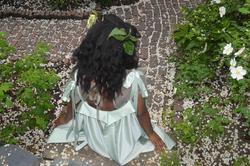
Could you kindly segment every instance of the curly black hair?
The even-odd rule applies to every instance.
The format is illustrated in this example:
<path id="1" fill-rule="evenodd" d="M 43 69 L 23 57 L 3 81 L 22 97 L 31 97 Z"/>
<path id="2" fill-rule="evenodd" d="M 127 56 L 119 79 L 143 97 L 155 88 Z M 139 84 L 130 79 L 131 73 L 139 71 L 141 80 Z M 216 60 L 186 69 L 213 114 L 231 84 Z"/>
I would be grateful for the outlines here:
<path id="1" fill-rule="evenodd" d="M 124 28 L 126 32 L 138 38 L 140 37 L 140 34 L 136 28 L 132 25 L 123 21 L 118 17 L 112 14 L 108 14 L 101 17 L 103 18 L 90 28 L 86 36 L 83 40 L 79 47 L 75 50 L 73 54 L 73 58 L 75 58 L 77 63 L 74 70 L 77 70 L 77 83 L 84 91 L 88 93 L 90 89 L 92 80 L 94 81 L 99 93 L 104 97 L 111 100 L 115 98 L 115 96 L 121 92 L 122 85 L 124 80 L 126 76 L 126 70 L 136 68 L 138 67 L 138 58 L 135 50 L 132 56 L 125 53 L 122 42 L 117 40 L 109 35 L 114 28 Z"/>

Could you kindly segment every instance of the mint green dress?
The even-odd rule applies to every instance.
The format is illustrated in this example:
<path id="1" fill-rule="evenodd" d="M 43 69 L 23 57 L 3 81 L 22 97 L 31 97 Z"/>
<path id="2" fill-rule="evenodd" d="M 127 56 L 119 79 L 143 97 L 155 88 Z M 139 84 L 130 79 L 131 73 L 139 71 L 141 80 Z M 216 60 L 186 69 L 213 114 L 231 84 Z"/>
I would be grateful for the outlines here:
<path id="1" fill-rule="evenodd" d="M 85 146 L 88 145 L 96 152 L 101 155 L 115 161 L 120 165 L 124 165 L 135 158 L 141 153 L 146 152 L 153 151 L 155 147 L 151 142 L 140 125 L 137 118 L 137 105 L 138 93 L 141 93 L 143 97 L 147 97 L 148 93 L 144 82 L 141 78 L 144 74 L 137 69 L 132 69 L 127 75 L 122 88 L 131 88 L 130 95 L 128 101 L 120 107 L 112 111 L 98 110 L 87 103 L 84 98 L 79 87 L 76 84 L 76 79 L 69 82 L 65 89 L 63 96 L 63 101 L 68 101 L 72 100 L 73 110 L 73 119 L 66 124 L 61 125 L 55 128 L 48 139 L 48 143 L 63 143 L 74 142 L 75 150 L 79 150 Z M 161 129 L 152 122 L 153 129 L 162 139 L 166 145 L 167 149 L 171 149 L 176 143 Z M 80 104 L 76 104 L 76 100 L 80 100 Z"/>

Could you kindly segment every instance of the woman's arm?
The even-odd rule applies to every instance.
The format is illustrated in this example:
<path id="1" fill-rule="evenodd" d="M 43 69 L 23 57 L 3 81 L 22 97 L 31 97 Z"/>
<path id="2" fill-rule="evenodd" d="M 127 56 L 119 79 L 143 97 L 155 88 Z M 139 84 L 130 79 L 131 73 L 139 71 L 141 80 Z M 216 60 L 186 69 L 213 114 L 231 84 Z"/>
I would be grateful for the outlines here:
<path id="1" fill-rule="evenodd" d="M 138 104 L 137 117 L 140 124 L 143 129 L 151 141 L 155 146 L 157 151 L 161 151 L 164 150 L 165 145 L 161 138 L 159 137 L 157 133 L 155 133 L 152 127 L 152 126 L 149 113 L 145 104 L 145 101 L 141 95 L 139 93 L 138 98 Z"/>

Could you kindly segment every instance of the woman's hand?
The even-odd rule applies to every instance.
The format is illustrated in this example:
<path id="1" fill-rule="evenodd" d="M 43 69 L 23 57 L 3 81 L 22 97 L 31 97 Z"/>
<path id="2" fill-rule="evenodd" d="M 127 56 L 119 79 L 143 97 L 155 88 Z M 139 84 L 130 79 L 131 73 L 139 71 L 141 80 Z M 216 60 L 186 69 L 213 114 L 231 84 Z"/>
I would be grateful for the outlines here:
<path id="1" fill-rule="evenodd" d="M 159 136 L 158 134 L 153 131 L 153 133 L 149 135 L 149 137 L 150 141 L 154 144 L 157 152 L 161 152 L 166 149 L 164 148 L 166 147 L 165 144 Z"/>
<path id="2" fill-rule="evenodd" d="M 154 131 L 152 127 L 152 126 L 149 113 L 147 110 L 145 102 L 141 94 L 139 94 L 138 97 L 138 106 L 137 117 L 140 124 L 143 129 L 148 136 L 151 142 L 155 145 L 156 151 L 158 151 L 162 152 L 164 150 L 165 146 L 164 142 L 162 140 Z"/>

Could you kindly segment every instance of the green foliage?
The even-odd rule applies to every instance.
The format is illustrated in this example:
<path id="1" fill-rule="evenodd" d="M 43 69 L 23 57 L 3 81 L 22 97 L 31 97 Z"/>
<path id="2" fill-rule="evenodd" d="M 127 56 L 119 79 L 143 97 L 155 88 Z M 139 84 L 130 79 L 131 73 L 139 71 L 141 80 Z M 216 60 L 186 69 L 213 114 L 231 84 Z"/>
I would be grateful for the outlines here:
<path id="1" fill-rule="evenodd" d="M 1 83 L 0 86 L 0 99 L 3 99 L 4 98 L 4 94 L 10 90 L 13 86 L 13 83 L 9 82 L 3 82 L 5 83 Z"/>
<path id="2" fill-rule="evenodd" d="M 30 69 L 26 71 L 25 71 L 20 75 L 20 79 L 17 81 L 26 85 L 27 86 L 31 87 L 36 88 L 38 92 L 36 93 L 41 93 L 39 92 L 50 90 L 54 88 L 54 86 L 58 80 L 58 78 L 55 73 L 56 72 L 51 71 L 47 71 L 43 69 Z"/>
<path id="3" fill-rule="evenodd" d="M 187 143 L 195 143 L 198 139 L 199 137 L 196 136 L 199 134 L 195 133 L 196 131 L 193 125 L 189 122 L 182 122 L 175 125 L 175 131 L 179 139 L 181 139 L 182 142 Z"/>
<path id="4" fill-rule="evenodd" d="M 49 50 L 49 45 L 48 45 L 45 43 L 41 42 L 40 44 L 39 42 L 35 49 L 33 54 L 25 57 L 22 59 L 16 62 L 15 66 L 15 70 L 19 72 L 19 73 L 26 72 L 26 71 L 31 69 L 31 70 L 39 68 L 42 68 L 41 65 L 46 63 L 46 61 L 45 57 L 44 57 Z"/>
<path id="5" fill-rule="evenodd" d="M 187 9 L 188 8 L 183 9 L 183 14 L 186 19 L 184 23 L 178 26 L 174 34 L 174 38 L 180 50 L 183 54 L 182 57 L 177 65 L 179 73 L 180 73 L 177 77 L 178 82 L 180 79 L 188 86 L 194 82 L 202 84 L 205 81 L 215 77 L 215 74 L 218 69 L 228 69 L 229 62 L 231 58 L 230 56 L 225 57 L 222 53 L 223 48 L 226 43 L 232 43 L 235 50 L 239 50 L 241 47 L 249 45 L 249 27 L 250 21 L 239 13 L 237 11 L 242 5 L 237 5 L 243 3 L 230 0 L 225 3 L 227 11 L 226 15 L 222 18 L 220 18 L 218 10 L 218 5 L 203 4 L 198 6 L 195 10 Z M 250 68 L 249 63 L 249 56 L 245 56 L 237 59 L 237 63 L 247 68 Z M 249 51 L 248 49 L 244 52 L 249 55 Z"/>
<path id="6" fill-rule="evenodd" d="M 13 65 L 8 62 L 6 62 L 5 59 L 11 54 L 15 51 L 15 48 L 9 44 L 6 38 L 6 34 L 5 33 L 0 31 L 0 70 L 1 75 L 0 80 L 0 82 L 4 82 L 4 80 L 7 80 L 10 76 L 12 72 L 13 68 Z M 1 62 L 2 61 L 4 61 L 5 62 Z"/>
<path id="7" fill-rule="evenodd" d="M 9 65 L 11 64 L 7 62 L 0 62 L 0 76 L 1 74 L 0 81 L 0 113 L 5 111 L 4 110 L 4 109 L 8 109 L 13 107 L 13 104 L 11 96 L 10 97 L 9 92 L 13 87 L 13 83 L 9 81 L 8 80 L 13 69 L 12 70 L 13 65 Z M 15 48 L 9 44 L 6 38 L 6 36 L 4 32 L 0 32 L 0 61 L 3 60 L 5 60 L 10 54 L 14 52 Z"/>
<path id="8" fill-rule="evenodd" d="M 11 98 L 8 94 L 8 92 L 12 89 L 13 85 L 13 83 L 11 82 L 3 82 L 5 83 L 1 83 L 0 86 L 0 113 L 4 111 L 4 109 L 8 109 L 13 107 L 13 103 Z"/>
<path id="9" fill-rule="evenodd" d="M 180 64 L 179 65 L 177 68 L 180 72 L 181 71 L 176 77 L 176 82 L 177 93 L 179 96 L 186 97 L 193 97 L 195 98 L 199 96 L 199 94 L 204 93 L 210 93 L 211 91 L 211 89 L 207 86 L 201 85 L 205 82 L 211 78 L 215 77 L 214 76 L 214 74 L 212 68 L 205 64 L 199 63 L 197 62 L 199 61 L 190 61 L 192 62 L 188 62 Z"/>
<path id="10" fill-rule="evenodd" d="M 248 106 L 244 106 L 238 107 L 239 108 L 235 109 L 235 112 L 240 113 L 245 119 L 245 123 L 244 124 L 248 129 L 247 133 L 249 137 L 250 135 L 250 109 L 249 104 Z"/>
<path id="11" fill-rule="evenodd" d="M 183 142 L 188 143 L 193 143 L 197 141 L 198 137 L 199 136 L 201 131 L 198 127 L 201 125 L 202 121 L 202 117 L 198 115 L 194 115 L 194 111 L 193 113 L 192 109 L 187 109 L 183 114 L 183 121 L 182 121 L 178 123 L 174 124 L 174 129 L 177 135 Z"/>
<path id="12" fill-rule="evenodd" d="M 200 94 L 208 94 L 212 93 L 212 89 L 210 87 L 203 85 L 197 86 L 199 85 L 194 86 L 196 85 L 189 85 L 186 83 L 180 83 L 175 85 L 177 89 L 176 95 L 177 94 L 179 96 L 184 97 L 188 97 L 192 98 L 197 99 L 200 97 Z"/>
<path id="13" fill-rule="evenodd" d="M 23 86 L 18 92 L 19 96 L 17 97 L 21 102 L 22 104 L 27 106 L 30 108 L 31 112 L 23 117 L 22 118 L 32 119 L 32 121 L 26 124 L 31 128 L 37 127 L 42 129 L 46 129 L 49 119 L 48 114 L 45 114 L 44 111 L 54 109 L 54 105 L 50 101 L 51 96 L 50 91 L 53 90 L 59 78 L 54 71 L 49 71 L 40 66 L 46 62 L 44 55 L 48 52 L 49 48 L 47 44 L 41 42 L 37 47 L 32 55 L 27 56 L 18 62 L 16 63 L 16 67 L 20 74 L 20 78 L 16 81 Z"/>
<path id="14" fill-rule="evenodd" d="M 207 80 L 208 79 L 213 77 L 211 76 L 214 76 L 212 71 L 213 71 L 211 67 L 207 66 L 206 64 L 198 63 L 196 61 L 188 63 L 178 65 L 178 70 L 184 71 L 183 72 L 179 74 L 177 79 L 180 79 L 189 80 L 189 83 L 192 84 L 201 84 L 203 80 Z"/>
<path id="15" fill-rule="evenodd" d="M 246 157 L 239 157 L 234 161 L 233 166 L 249 166 L 250 164 L 250 160 Z"/>
<path id="16" fill-rule="evenodd" d="M 13 70 L 14 66 L 13 68 L 14 65 L 11 63 L 7 62 L 3 64 L 0 64 L 0 74 L 1 72 L 0 82 L 4 82 L 4 80 L 6 80 L 10 79 L 13 74 L 14 71 Z"/>
<path id="17" fill-rule="evenodd" d="M 160 157 L 160 166 L 181 166 L 180 160 L 177 152 L 175 151 L 171 151 L 173 152 L 165 151 L 167 152 L 163 152 Z"/>
<path id="18" fill-rule="evenodd" d="M 13 101 L 18 100 L 22 106 L 27 107 L 27 111 L 22 113 L 18 118 L 19 124 L 10 124 L 6 126 L 0 130 L 0 141 L 4 141 L 6 143 L 11 143 L 13 144 L 18 143 L 15 137 L 23 134 L 29 129 L 35 128 L 39 128 L 43 130 L 46 130 L 50 117 L 48 111 L 54 109 L 54 105 L 50 101 L 52 97 L 52 91 L 55 87 L 59 78 L 53 70 L 48 68 L 45 69 L 43 66 L 47 62 L 45 57 L 49 50 L 48 44 L 44 43 L 39 43 L 32 54 L 24 56 L 21 60 L 18 60 L 15 64 L 11 63 L 7 63 L 2 65 L 0 71 L 1 76 L 0 93 L 0 115 L 5 113 L 4 109 L 9 109 L 13 107 Z"/>
<path id="19" fill-rule="evenodd" d="M 246 0 L 243 6 L 238 9 L 239 12 L 244 15 L 249 15 L 250 13 L 250 0 Z"/>
<path id="20" fill-rule="evenodd" d="M 125 53 L 129 55 L 133 55 L 135 47 L 135 43 L 139 40 L 137 38 L 133 36 L 129 33 L 130 34 L 127 34 L 124 28 L 114 28 L 109 35 L 109 38 L 112 37 L 119 41 L 123 42 L 123 48 Z"/>
<path id="21" fill-rule="evenodd" d="M 135 47 L 134 43 L 132 41 L 128 41 L 124 43 L 123 42 L 123 47 L 125 52 L 129 55 L 133 55 Z"/>
<path id="22" fill-rule="evenodd" d="M 222 115 L 220 114 L 220 110 L 213 108 L 211 108 L 211 103 L 208 102 L 202 106 L 198 106 L 192 109 L 187 109 L 183 111 L 183 117 L 181 121 L 177 122 L 174 121 L 173 116 L 171 116 L 170 127 L 174 129 L 175 133 L 180 140 L 185 143 L 194 145 L 196 143 L 202 138 L 204 137 L 208 137 L 214 140 L 219 136 L 224 133 L 225 127 L 227 125 L 230 123 L 230 120 L 226 118 Z M 172 115 L 174 114 L 173 112 Z"/>
<path id="23" fill-rule="evenodd" d="M 207 136 L 212 137 L 210 138 L 215 139 L 218 135 L 223 134 L 225 129 L 224 130 L 224 126 L 229 124 L 230 122 L 230 120 L 226 118 L 221 115 L 217 115 L 217 116 L 210 120 L 206 125 L 205 133 L 203 133 Z"/>
<path id="24" fill-rule="evenodd" d="M 7 56 L 15 51 L 15 48 L 8 43 L 6 37 L 4 36 L 6 36 L 4 32 L 0 32 L 0 60 L 5 59 Z"/>
<path id="25" fill-rule="evenodd" d="M 170 119 L 170 124 L 173 124 L 174 122 L 174 118 L 175 114 L 174 110 L 173 112 L 169 106 L 167 109 L 166 107 L 162 113 L 162 118 L 161 116 L 163 124 L 166 125 L 167 123 L 167 119 Z"/>
<path id="26" fill-rule="evenodd" d="M 4 128 L 5 129 L 0 130 L 0 140 L 5 141 L 5 143 L 11 144 L 15 144 L 19 142 L 14 138 L 14 133 L 16 133 L 16 131 L 17 127 L 14 125 L 9 125 Z"/>
<path id="27" fill-rule="evenodd" d="M 50 0 L 49 2 L 50 6 L 53 10 L 60 9 L 65 9 L 69 8 L 70 5 L 71 7 L 79 5 L 80 1 L 81 0 Z"/>
<path id="28" fill-rule="evenodd" d="M 202 95 L 210 96 L 218 91 L 211 83 L 217 80 L 221 80 L 221 75 L 217 73 L 222 73 L 228 77 L 222 81 L 230 88 L 230 93 L 226 100 L 218 99 L 212 99 L 208 102 L 215 102 L 214 105 L 224 105 L 227 103 L 234 103 L 235 106 L 239 105 L 245 107 L 249 105 L 249 101 L 250 83 L 250 51 L 249 47 L 250 35 L 250 16 L 249 18 L 250 5 L 249 0 L 228 0 L 223 1 L 219 4 L 211 4 L 210 2 L 198 5 L 195 9 L 184 8 L 182 11 L 185 20 L 176 27 L 173 37 L 178 47 L 178 57 L 176 58 L 177 74 L 175 81 L 175 86 L 177 90 L 176 94 L 177 98 L 190 98 L 197 100 Z M 182 141 L 189 143 L 193 143 L 203 136 L 216 137 L 224 132 L 224 125 L 230 122 L 221 115 L 219 110 L 215 111 L 212 104 L 207 106 L 198 106 L 193 110 L 193 114 L 190 114 L 190 110 L 185 110 L 184 114 L 187 118 L 180 123 L 175 125 L 177 134 L 181 137 Z M 238 66 L 242 66 L 247 72 L 243 79 L 239 80 L 233 79 L 230 74 L 230 60 L 235 58 Z M 249 127 L 249 111 L 245 111 L 236 108 L 236 112 L 242 115 Z M 234 51 L 228 55 L 223 54 L 224 46 L 231 43 Z M 222 17 L 220 16 L 219 9 L 222 5 L 226 8 L 226 14 Z M 235 53 L 245 46 L 244 51 L 236 57 Z M 204 130 L 203 134 L 198 132 L 197 123 L 203 127 L 198 130 Z M 213 113 L 217 116 L 210 115 Z M 192 116 L 199 115 L 196 117 Z M 203 118 L 203 116 L 208 118 Z"/>

